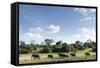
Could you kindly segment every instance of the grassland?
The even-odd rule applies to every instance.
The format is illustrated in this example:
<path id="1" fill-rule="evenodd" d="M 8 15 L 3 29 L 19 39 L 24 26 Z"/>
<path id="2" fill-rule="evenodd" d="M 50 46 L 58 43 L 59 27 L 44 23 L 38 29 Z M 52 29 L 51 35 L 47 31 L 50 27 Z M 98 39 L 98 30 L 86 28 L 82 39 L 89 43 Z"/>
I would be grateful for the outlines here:
<path id="1" fill-rule="evenodd" d="M 23 64 L 32 63 L 40 63 L 53 62 L 58 62 L 67 61 L 65 62 L 70 61 L 74 61 L 87 60 L 95 60 L 96 58 L 96 53 L 95 52 L 91 52 L 91 49 L 87 49 L 82 51 L 77 51 L 76 53 L 76 57 L 74 57 L 70 56 L 70 53 L 72 52 L 67 53 L 63 53 L 69 55 L 69 57 L 65 58 L 60 58 L 58 55 L 58 53 L 39 53 L 40 57 L 40 59 L 32 59 L 31 56 L 33 54 L 20 54 L 19 57 L 19 64 Z M 54 55 L 52 56 L 55 58 L 51 59 L 47 57 L 48 55 L 49 54 Z M 90 54 L 90 56 L 87 56 L 86 57 L 85 52 L 89 52 Z"/>

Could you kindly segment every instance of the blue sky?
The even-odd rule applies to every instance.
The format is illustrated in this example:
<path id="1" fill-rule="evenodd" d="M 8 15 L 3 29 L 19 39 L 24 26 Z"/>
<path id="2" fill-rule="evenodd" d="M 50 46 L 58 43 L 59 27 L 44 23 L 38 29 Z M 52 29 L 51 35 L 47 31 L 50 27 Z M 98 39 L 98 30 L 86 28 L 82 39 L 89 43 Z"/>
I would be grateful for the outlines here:
<path id="1" fill-rule="evenodd" d="M 95 14 L 96 10 L 95 9 L 85 8 L 66 7 L 57 7 L 47 6 L 31 5 L 20 5 L 19 8 L 19 40 L 21 41 L 25 41 L 25 43 L 28 43 L 32 41 L 33 40 L 37 41 L 35 42 L 37 43 L 41 43 L 44 39 L 48 38 L 50 39 L 54 39 L 54 41 L 58 41 L 61 40 L 68 43 L 73 43 L 77 40 L 83 41 L 84 42 L 89 39 L 93 40 L 94 42 L 95 40 L 95 22 L 96 24 L 95 20 L 96 12 Z"/>

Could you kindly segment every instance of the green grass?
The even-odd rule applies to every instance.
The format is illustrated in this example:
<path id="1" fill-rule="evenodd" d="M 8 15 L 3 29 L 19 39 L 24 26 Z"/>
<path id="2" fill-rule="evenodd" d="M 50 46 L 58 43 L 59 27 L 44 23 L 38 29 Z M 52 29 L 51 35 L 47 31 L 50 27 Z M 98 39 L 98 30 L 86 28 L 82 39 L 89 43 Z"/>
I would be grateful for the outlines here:
<path id="1" fill-rule="evenodd" d="M 32 60 L 31 55 L 33 54 L 20 54 L 19 59 L 19 64 L 23 64 L 32 63 L 40 63 L 51 62 L 55 62 L 68 61 L 73 61 L 86 60 L 92 60 L 96 59 L 96 53 L 95 52 L 91 52 L 91 49 L 87 49 L 82 51 L 77 51 L 76 56 L 76 58 L 73 57 L 69 55 L 71 52 L 69 53 L 65 53 L 63 54 L 67 54 L 70 56 L 67 58 L 59 58 L 58 53 L 39 53 L 40 57 L 40 59 L 36 59 Z M 48 54 L 52 54 L 54 58 L 52 59 L 48 59 L 47 55 L 48 57 Z M 89 52 L 91 55 L 87 57 L 85 56 L 85 52 Z"/>

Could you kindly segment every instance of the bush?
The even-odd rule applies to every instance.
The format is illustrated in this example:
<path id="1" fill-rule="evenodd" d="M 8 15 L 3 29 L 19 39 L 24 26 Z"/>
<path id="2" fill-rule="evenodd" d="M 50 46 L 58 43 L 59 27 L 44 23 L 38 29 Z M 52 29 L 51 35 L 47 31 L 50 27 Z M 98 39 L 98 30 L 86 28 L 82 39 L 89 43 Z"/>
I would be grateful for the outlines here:
<path id="1" fill-rule="evenodd" d="M 52 52 L 51 48 L 50 48 L 46 46 L 47 47 L 43 47 L 42 53 L 48 53 Z"/>
<path id="2" fill-rule="evenodd" d="M 86 48 L 84 46 L 80 45 L 78 46 L 78 50 L 84 50 Z"/>
<path id="3" fill-rule="evenodd" d="M 96 48 L 95 47 L 91 49 L 93 50 L 91 51 L 96 52 Z"/>
<path id="4" fill-rule="evenodd" d="M 62 51 L 62 49 L 60 48 L 53 48 L 52 52 L 57 53 L 63 52 Z"/>
<path id="5" fill-rule="evenodd" d="M 66 46 L 62 46 L 62 52 L 70 52 L 71 50 L 71 49 L 67 44 Z"/>
<path id="6" fill-rule="evenodd" d="M 28 54 L 28 51 L 24 49 L 19 49 L 19 54 Z"/>

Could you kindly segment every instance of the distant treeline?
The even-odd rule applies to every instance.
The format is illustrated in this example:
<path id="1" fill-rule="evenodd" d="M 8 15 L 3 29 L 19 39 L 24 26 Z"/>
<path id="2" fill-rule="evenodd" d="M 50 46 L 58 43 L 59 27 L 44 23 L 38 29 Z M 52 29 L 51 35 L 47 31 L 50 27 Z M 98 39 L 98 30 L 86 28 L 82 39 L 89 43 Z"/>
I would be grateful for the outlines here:
<path id="1" fill-rule="evenodd" d="M 56 44 L 51 44 L 55 41 L 52 39 L 45 39 L 44 42 L 43 42 L 40 44 L 31 43 L 29 44 L 25 44 L 25 42 L 24 41 L 20 41 L 19 48 L 19 53 L 22 54 L 36 53 L 55 53 L 68 52 L 66 53 L 71 52 L 77 52 L 79 50 L 83 50 L 89 48 L 93 49 L 91 51 L 95 52 L 96 50 L 96 42 L 89 40 L 88 40 L 85 42 L 84 43 L 80 41 L 77 41 L 73 44 L 67 44 L 66 42 L 58 41 L 54 43 Z"/>

